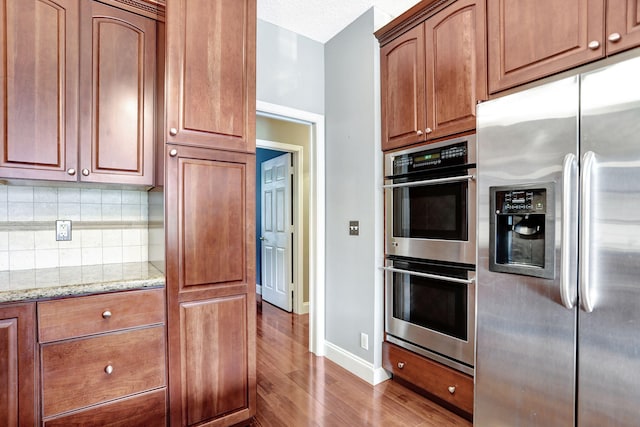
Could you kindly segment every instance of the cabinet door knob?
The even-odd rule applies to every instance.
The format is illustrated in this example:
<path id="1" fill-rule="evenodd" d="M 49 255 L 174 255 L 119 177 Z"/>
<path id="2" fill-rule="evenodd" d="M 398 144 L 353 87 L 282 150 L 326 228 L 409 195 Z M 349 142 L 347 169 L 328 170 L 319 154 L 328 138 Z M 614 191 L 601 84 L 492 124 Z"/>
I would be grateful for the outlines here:
<path id="1" fill-rule="evenodd" d="M 73 168 L 69 168 L 67 171 L 68 175 L 71 175 L 72 176 L 76 174 L 76 170 Z"/>
<path id="2" fill-rule="evenodd" d="M 178 153 L 177 149 L 171 149 L 169 153 L 170 156 L 172 157 L 176 157 Z"/>
<path id="3" fill-rule="evenodd" d="M 589 49 L 593 50 L 597 50 L 600 46 L 600 42 L 596 40 L 589 42 L 588 47 Z"/>
<path id="4" fill-rule="evenodd" d="M 104 372 L 108 375 L 112 374 L 112 373 L 114 369 L 112 365 L 108 365 L 104 368 Z"/>
<path id="5" fill-rule="evenodd" d="M 619 41 L 620 39 L 621 41 L 621 36 L 620 34 L 616 32 L 609 35 L 608 38 L 609 41 L 614 43 Z"/>
<path id="6" fill-rule="evenodd" d="M 424 134 L 423 133 L 421 130 L 417 130 L 416 133 L 419 137 L 420 136 Z"/>
<path id="7" fill-rule="evenodd" d="M 106 310 L 102 313 L 102 317 L 105 319 L 107 319 L 111 318 L 112 314 L 111 311 L 107 310 Z"/>
<path id="8" fill-rule="evenodd" d="M 403 369 L 405 365 L 405 363 L 403 362 L 399 362 L 398 361 L 397 366 L 399 369 Z"/>
<path id="9" fill-rule="evenodd" d="M 427 127 L 425 131 L 428 135 L 429 134 L 432 133 L 432 129 L 428 127 Z"/>
<path id="10" fill-rule="evenodd" d="M 171 136 L 176 136 L 178 132 L 177 128 L 175 128 L 171 127 L 169 132 Z"/>
<path id="11" fill-rule="evenodd" d="M 82 175 L 85 176 L 89 176 L 90 172 L 87 168 L 83 168 L 85 169 L 82 169 Z"/>
<path id="12" fill-rule="evenodd" d="M 454 394 L 456 390 L 456 387 L 454 386 L 450 386 L 449 385 L 448 390 L 450 394 Z"/>

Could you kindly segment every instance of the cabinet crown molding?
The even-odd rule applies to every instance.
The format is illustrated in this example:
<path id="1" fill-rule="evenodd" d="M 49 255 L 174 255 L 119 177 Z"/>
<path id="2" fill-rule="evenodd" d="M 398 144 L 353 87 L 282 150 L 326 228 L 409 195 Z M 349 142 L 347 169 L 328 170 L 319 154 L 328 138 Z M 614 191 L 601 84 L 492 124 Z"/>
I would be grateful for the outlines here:
<path id="1" fill-rule="evenodd" d="M 378 30 L 374 34 L 382 47 L 411 28 L 419 24 L 446 6 L 456 1 L 454 0 L 423 0 Z"/>

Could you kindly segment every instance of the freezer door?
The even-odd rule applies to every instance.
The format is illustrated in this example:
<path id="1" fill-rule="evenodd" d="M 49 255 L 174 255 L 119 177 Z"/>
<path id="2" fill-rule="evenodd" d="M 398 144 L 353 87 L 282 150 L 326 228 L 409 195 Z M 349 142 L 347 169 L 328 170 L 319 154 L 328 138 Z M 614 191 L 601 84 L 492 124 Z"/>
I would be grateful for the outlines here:
<path id="1" fill-rule="evenodd" d="M 579 317 L 578 426 L 623 426 L 638 425 L 640 417 L 640 58 L 634 58 L 582 76 L 581 141 L 583 197 L 580 264 L 581 308 Z"/>
<path id="2" fill-rule="evenodd" d="M 577 308 L 566 309 L 560 295 L 561 240 L 563 232 L 561 216 L 564 198 L 577 192 L 577 172 L 566 190 L 563 184 L 563 163 L 568 152 L 577 155 L 579 91 L 577 76 L 478 105 L 478 224 L 477 327 L 474 425 L 482 426 L 573 426 L 575 419 L 576 326 Z M 553 185 L 555 201 L 554 256 L 555 271 L 550 279 L 489 271 L 490 230 L 489 220 L 496 213 L 490 210 L 490 187 L 526 186 Z M 571 237 L 576 240 L 575 231 Z"/>

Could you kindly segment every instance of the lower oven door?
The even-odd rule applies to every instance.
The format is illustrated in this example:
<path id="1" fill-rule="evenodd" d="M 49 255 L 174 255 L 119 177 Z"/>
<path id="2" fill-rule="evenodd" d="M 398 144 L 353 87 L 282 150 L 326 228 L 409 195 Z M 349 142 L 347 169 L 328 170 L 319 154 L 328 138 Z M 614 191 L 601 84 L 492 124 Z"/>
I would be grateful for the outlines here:
<path id="1" fill-rule="evenodd" d="M 468 267 L 394 258 L 386 261 L 386 299 L 385 319 L 387 340 L 463 371 L 473 373 L 474 360 L 475 308 L 475 272 Z"/>

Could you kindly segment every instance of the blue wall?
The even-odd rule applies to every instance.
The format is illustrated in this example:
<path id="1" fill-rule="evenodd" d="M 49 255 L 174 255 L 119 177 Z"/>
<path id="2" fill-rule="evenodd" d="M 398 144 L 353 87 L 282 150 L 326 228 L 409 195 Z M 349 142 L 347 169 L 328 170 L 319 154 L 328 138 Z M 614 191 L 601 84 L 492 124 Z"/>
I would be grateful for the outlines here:
<path id="1" fill-rule="evenodd" d="M 258 148 L 256 150 L 256 284 L 261 285 L 261 243 L 260 239 L 261 233 L 261 216 L 262 212 L 261 199 L 261 164 L 266 161 L 286 153 L 281 151 Z"/>

